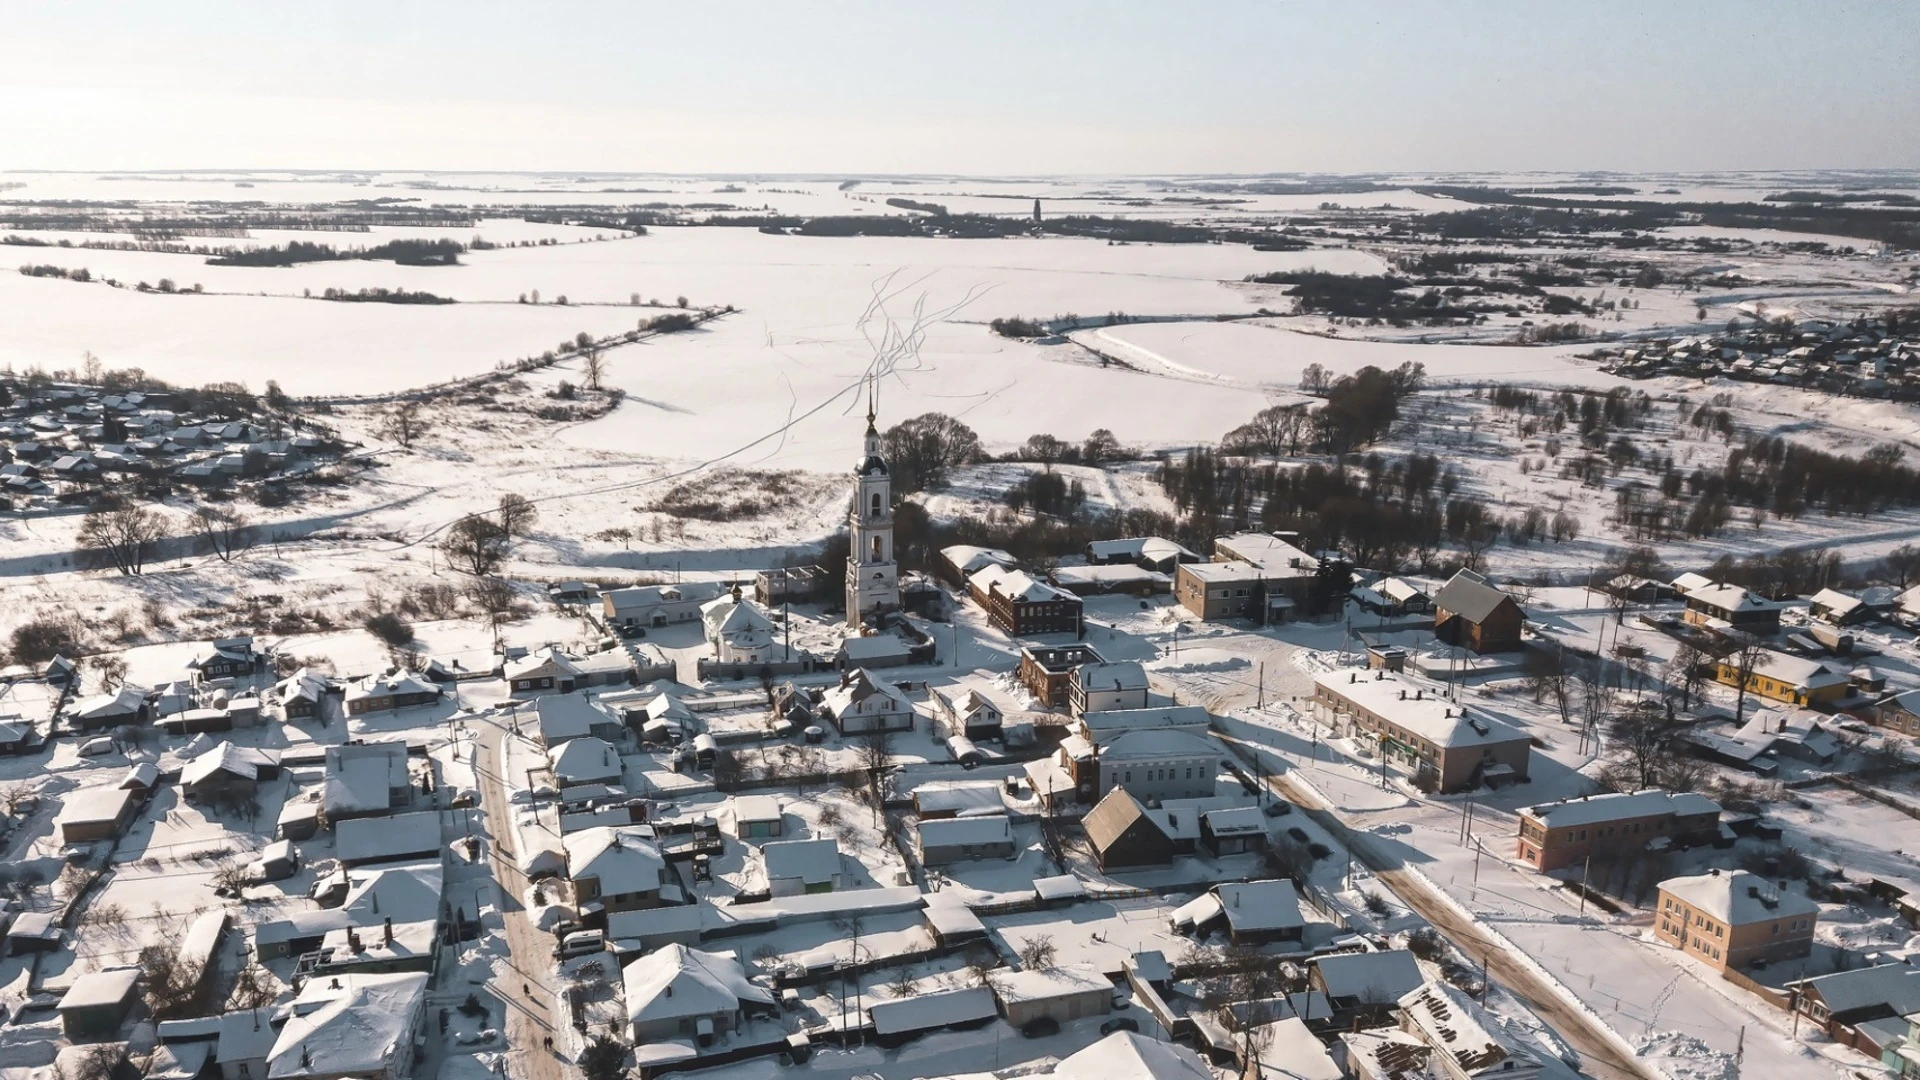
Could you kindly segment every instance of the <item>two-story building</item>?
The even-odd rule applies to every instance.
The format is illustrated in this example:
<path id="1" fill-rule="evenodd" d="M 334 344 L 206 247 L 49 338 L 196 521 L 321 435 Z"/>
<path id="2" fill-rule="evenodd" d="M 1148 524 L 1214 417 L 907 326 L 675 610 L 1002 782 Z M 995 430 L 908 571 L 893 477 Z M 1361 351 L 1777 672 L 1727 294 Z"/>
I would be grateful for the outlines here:
<path id="1" fill-rule="evenodd" d="M 1804 958 L 1811 953 L 1819 906 L 1803 895 L 1779 890 L 1772 882 L 1746 871 L 1713 869 L 1704 874 L 1667 879 L 1658 885 L 1655 928 L 1657 938 L 1721 972 L 1742 970 L 1759 961 L 1774 961 Z"/>
<path id="2" fill-rule="evenodd" d="M 1432 598 L 1436 636 L 1446 643 L 1463 646 L 1479 654 L 1516 651 L 1520 649 L 1525 612 L 1510 595 L 1494 586 L 1483 575 L 1464 569 L 1457 572 Z"/>
<path id="3" fill-rule="evenodd" d="M 1078 716 L 1091 712 L 1146 708 L 1149 704 L 1149 683 L 1144 668 L 1137 662 L 1084 663 L 1074 671 L 1069 690 L 1069 703 L 1072 714 Z"/>
<path id="4" fill-rule="evenodd" d="M 1800 706 L 1819 706 L 1839 701 L 1852 694 L 1852 676 L 1849 667 L 1831 661 L 1810 659 L 1766 649 L 1746 673 L 1746 689 L 1751 694 Z M 1716 661 L 1714 669 L 1715 681 L 1738 688 L 1742 680 L 1736 653 Z"/>
<path id="5" fill-rule="evenodd" d="M 1081 632 L 1083 605 L 1079 596 L 1040 580 L 1022 570 L 1009 570 L 997 565 L 988 566 L 968 580 L 973 594 L 985 609 L 993 625 L 1011 636 Z"/>
<path id="6" fill-rule="evenodd" d="M 1691 586 L 1683 592 L 1686 608 L 1683 618 L 1688 624 L 1717 629 L 1729 628 L 1762 637 L 1774 635 L 1779 630 L 1781 606 L 1739 586 L 1715 583 Z"/>
<path id="7" fill-rule="evenodd" d="M 1326 673 L 1316 677 L 1311 709 L 1315 719 L 1332 727 L 1339 734 L 1376 744 L 1384 762 L 1408 771 L 1417 784 L 1445 794 L 1527 777 L 1532 738 L 1517 727 L 1447 699 L 1439 687 L 1418 682 L 1402 674 L 1373 670 Z"/>
<path id="8" fill-rule="evenodd" d="M 1082 665 L 1105 663 L 1094 647 L 1083 642 L 1061 645 L 1023 644 L 1017 677 L 1030 694 L 1046 708 L 1069 708 L 1074 674 Z"/>
<path id="9" fill-rule="evenodd" d="M 1536 805 L 1519 810 L 1515 856 L 1543 873 L 1578 865 L 1590 857 L 1605 859 L 1626 857 L 1643 850 L 1656 841 L 1681 847 L 1718 840 L 1720 806 L 1701 795 L 1648 789 L 1643 791 L 1602 793 Z"/>

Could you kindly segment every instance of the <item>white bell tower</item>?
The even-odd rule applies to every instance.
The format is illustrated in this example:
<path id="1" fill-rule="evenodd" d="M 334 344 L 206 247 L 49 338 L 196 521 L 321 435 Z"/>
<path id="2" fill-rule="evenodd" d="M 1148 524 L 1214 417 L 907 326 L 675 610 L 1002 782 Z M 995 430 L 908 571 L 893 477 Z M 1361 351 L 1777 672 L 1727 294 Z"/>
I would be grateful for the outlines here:
<path id="1" fill-rule="evenodd" d="M 875 424 L 876 417 L 871 390 L 863 453 L 855 468 L 856 486 L 849 517 L 850 543 L 846 584 L 846 613 L 849 627 L 857 628 L 880 613 L 898 611 L 901 605 L 897 562 L 895 555 L 889 472 L 881 451 L 881 440 Z"/>

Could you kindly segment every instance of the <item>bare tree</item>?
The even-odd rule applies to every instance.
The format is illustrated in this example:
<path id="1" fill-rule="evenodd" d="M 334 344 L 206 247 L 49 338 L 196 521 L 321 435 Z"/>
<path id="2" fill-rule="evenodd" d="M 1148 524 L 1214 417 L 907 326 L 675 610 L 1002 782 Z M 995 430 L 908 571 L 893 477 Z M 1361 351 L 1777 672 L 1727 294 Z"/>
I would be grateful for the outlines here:
<path id="1" fill-rule="evenodd" d="M 917 981 L 915 969 L 912 965 L 902 965 L 895 972 L 887 987 L 889 994 L 896 999 L 905 998 L 913 995 L 917 989 Z"/>
<path id="2" fill-rule="evenodd" d="M 1025 942 L 1018 951 L 1023 970 L 1050 970 L 1055 966 L 1057 955 L 1057 948 L 1050 935 L 1038 935 Z"/>
<path id="3" fill-rule="evenodd" d="M 226 1002 L 227 1009 L 233 1011 L 259 1009 L 274 1004 L 279 994 L 279 987 L 270 972 L 257 964 L 250 963 L 237 976 Z"/>
<path id="4" fill-rule="evenodd" d="M 501 534 L 509 540 L 525 538 L 538 518 L 538 510 L 529 499 L 516 493 L 506 493 L 500 497 L 498 505 Z"/>
<path id="5" fill-rule="evenodd" d="M 419 402 L 410 400 L 398 403 L 386 412 L 378 431 L 381 436 L 389 439 L 408 449 L 429 430 Z"/>
<path id="6" fill-rule="evenodd" d="M 493 574 L 505 559 L 508 537 L 498 524 L 487 518 L 476 515 L 460 519 L 450 527 L 439 546 L 451 566 L 458 570 L 479 577 Z"/>
<path id="7" fill-rule="evenodd" d="M 128 577 L 141 574 L 156 545 L 170 534 L 167 519 L 157 511 L 123 500 L 117 500 L 85 515 L 78 534 L 78 543 L 102 565 L 111 565 Z"/>
<path id="8" fill-rule="evenodd" d="M 166 940 L 142 947 L 138 955 L 142 985 L 148 1007 L 154 1019 L 163 1020 L 196 1015 L 206 1004 L 208 981 L 203 977 L 206 973 L 199 963 L 181 955 L 178 943 L 186 934 L 184 926 Z"/>
<path id="9" fill-rule="evenodd" d="M 1763 667 L 1769 662 L 1770 656 L 1761 641 L 1755 636 L 1738 631 L 1733 631 L 1737 645 L 1735 649 L 1720 659 L 1719 664 L 1723 667 L 1731 668 L 1736 680 L 1736 711 L 1734 723 L 1737 728 L 1744 723 L 1744 708 L 1755 669 Z"/>
<path id="10" fill-rule="evenodd" d="M 510 583 L 497 576 L 478 577 L 469 584 L 467 591 L 468 596 L 486 618 L 495 640 L 496 646 L 500 643 L 502 626 L 512 615 L 516 606 L 516 594 Z"/>
<path id="11" fill-rule="evenodd" d="M 196 510 L 194 516 L 195 525 L 199 532 L 199 545 L 202 551 L 213 555 L 224 562 L 230 562 L 252 548 L 257 542 L 258 532 L 244 512 L 220 507 L 203 506 Z"/>
<path id="12" fill-rule="evenodd" d="M 594 391 L 601 391 L 609 360 L 603 350 L 596 346 L 590 346 L 583 352 L 582 371 L 585 386 Z"/>
<path id="13" fill-rule="evenodd" d="M 865 792 L 874 814 L 874 819 L 877 824 L 885 799 L 888 775 L 892 764 L 893 732 L 881 729 L 874 729 L 860 734 L 855 748 L 865 782 Z"/>
<path id="14" fill-rule="evenodd" d="M 8 783 L 0 787 L 0 810 L 10 817 L 17 817 L 27 802 L 36 796 L 36 788 L 26 780 Z"/>
<path id="15" fill-rule="evenodd" d="M 1668 666 L 1682 689 L 1683 695 L 1682 708 L 1690 710 L 1701 681 L 1703 666 L 1712 659 L 1691 640 L 1681 639 Z"/>
<path id="16" fill-rule="evenodd" d="M 1536 702 L 1551 701 L 1558 712 L 1563 724 L 1570 724 L 1575 694 L 1575 680 L 1566 663 L 1563 651 L 1556 649 L 1531 651 L 1523 661 L 1526 683 Z"/>
<path id="17" fill-rule="evenodd" d="M 56 1080 L 112 1080 L 119 1074 L 127 1056 L 127 1043 L 107 1042 L 88 1045 L 62 1063 L 55 1064 Z"/>
<path id="18" fill-rule="evenodd" d="M 1610 756 L 1603 769 L 1602 777 L 1609 785 L 1621 790 L 1636 790 L 1653 787 L 1669 787 L 1668 779 L 1682 771 L 1675 766 L 1686 760 L 1678 738 L 1685 727 L 1674 718 L 1670 709 L 1628 708 L 1608 724 Z"/>
<path id="19" fill-rule="evenodd" d="M 1882 563 L 1887 575 L 1893 579 L 1899 588 L 1906 589 L 1920 571 L 1920 549 L 1910 544 L 1904 544 L 1889 552 L 1883 558 Z"/>

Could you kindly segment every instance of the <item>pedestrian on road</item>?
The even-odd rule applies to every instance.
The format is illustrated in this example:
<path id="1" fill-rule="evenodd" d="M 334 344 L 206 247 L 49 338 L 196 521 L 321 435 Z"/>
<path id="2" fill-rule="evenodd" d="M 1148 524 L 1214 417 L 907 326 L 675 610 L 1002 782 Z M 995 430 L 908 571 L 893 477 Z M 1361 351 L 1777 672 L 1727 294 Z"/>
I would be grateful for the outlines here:
<path id="1" fill-rule="evenodd" d="M 550 1035 L 544 1037 L 543 1041 L 545 1049 L 549 1052 L 551 1052 L 553 1048 L 553 1037 Z"/>
<path id="2" fill-rule="evenodd" d="M 529 984 L 523 981 L 523 995 L 530 998 L 533 996 Z"/>

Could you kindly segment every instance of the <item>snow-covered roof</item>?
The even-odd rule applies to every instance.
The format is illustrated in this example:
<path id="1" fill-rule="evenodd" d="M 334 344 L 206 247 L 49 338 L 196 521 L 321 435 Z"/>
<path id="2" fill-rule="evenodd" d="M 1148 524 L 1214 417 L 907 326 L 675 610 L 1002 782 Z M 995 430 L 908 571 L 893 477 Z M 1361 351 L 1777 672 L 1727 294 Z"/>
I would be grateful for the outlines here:
<path id="1" fill-rule="evenodd" d="M 623 767 L 620 755 L 610 744 L 596 737 L 588 736 L 568 740 L 549 751 L 549 761 L 554 777 L 564 782 L 592 783 L 608 780 L 620 780 L 623 776 Z"/>
<path id="2" fill-rule="evenodd" d="M 1871 1006 L 1886 1005 L 1897 1015 L 1913 1014 L 1920 1009 L 1920 971 L 1906 963 L 1890 963 L 1808 978 L 1789 985 L 1817 995 L 1830 1014 L 1841 1014 Z"/>
<path id="3" fill-rule="evenodd" d="M 1219 744 L 1208 738 L 1180 730 L 1137 730 L 1121 732 L 1108 741 L 1100 757 L 1102 761 L 1147 760 L 1160 760 L 1174 758 L 1210 758 L 1220 754 Z"/>
<path id="4" fill-rule="evenodd" d="M 66 794 L 56 821 L 60 824 L 86 824 L 117 820 L 135 796 L 131 790 L 109 783 L 75 790 Z"/>
<path id="5" fill-rule="evenodd" d="M 279 754 L 271 750 L 239 746 L 230 742 L 224 742 L 194 757 L 182 769 L 180 781 L 184 786 L 194 786 L 222 772 L 243 780 L 256 780 L 261 768 L 272 769 L 279 767 Z"/>
<path id="6" fill-rule="evenodd" d="M 1080 726 L 1095 742 L 1102 744 L 1128 731 L 1165 728 L 1203 730 L 1210 726 L 1211 717 L 1202 705 L 1175 705 L 1143 708 L 1089 711 L 1080 717 Z"/>
<path id="7" fill-rule="evenodd" d="M 994 781 L 933 781 L 919 785 L 913 790 L 912 796 L 916 809 L 922 814 L 947 812 L 957 814 L 976 812 L 996 813 L 1004 811 L 1003 785 Z"/>
<path id="8" fill-rule="evenodd" d="M 1087 663 L 1074 670 L 1074 682 L 1084 691 L 1105 691 L 1144 690 L 1148 688 L 1148 677 L 1142 665 L 1135 661 Z"/>
<path id="9" fill-rule="evenodd" d="M 570 879 L 597 878 L 601 894 L 616 895 L 657 891 L 663 885 L 665 861 L 648 828 L 599 826 L 572 833 L 561 839 L 567 858 L 567 871 Z"/>
<path id="10" fill-rule="evenodd" d="M 1118 558 L 1136 559 L 1147 558 L 1158 561 L 1171 557 L 1180 557 L 1197 562 L 1199 555 L 1172 541 L 1157 537 L 1136 537 L 1091 542 L 1086 546 L 1089 556 L 1096 559 L 1107 560 Z"/>
<path id="11" fill-rule="evenodd" d="M 1410 600 L 1427 598 L 1427 594 L 1418 586 L 1401 578 L 1393 577 L 1376 582 L 1373 587 L 1374 591 L 1383 597 L 1396 603 L 1405 603 Z"/>
<path id="12" fill-rule="evenodd" d="M 1766 879 L 1744 870 L 1716 871 L 1704 874 L 1666 879 L 1659 884 L 1660 891 L 1729 926 L 1739 926 L 1818 914 L 1819 906 L 1803 895 L 1781 891 Z"/>
<path id="13" fill-rule="evenodd" d="M 332 681 L 323 675 L 303 667 L 274 685 L 271 692 L 272 699 L 282 705 L 299 700 L 319 702 L 332 686 Z"/>
<path id="14" fill-rule="evenodd" d="M 1511 1076 L 1539 1068 L 1539 1062 L 1526 1051 L 1511 1045 L 1491 1032 L 1480 1008 L 1457 989 L 1445 983 L 1433 981 L 1410 993 L 1399 1001 L 1403 1017 L 1417 1029 L 1423 1041 L 1456 1063 L 1458 1073 L 1470 1077 L 1489 1075 Z"/>
<path id="15" fill-rule="evenodd" d="M 843 677 L 840 684 L 828 690 L 823 696 L 822 705 L 834 717 L 846 715 L 860 705 L 859 712 L 868 715 L 883 713 L 913 713 L 913 706 L 901 691 L 891 683 L 877 677 L 863 668 L 858 668 Z M 868 699 L 879 697 L 880 702 L 869 706 Z"/>
<path id="16" fill-rule="evenodd" d="M 1809 659 L 1766 649 L 1753 668 L 1753 672 L 1803 689 L 1816 689 L 1850 682 L 1850 669 L 1835 662 Z M 1722 664 L 1731 662 L 1723 659 Z"/>
<path id="17" fill-rule="evenodd" d="M 344 696 L 346 701 L 353 702 L 370 699 L 427 694 L 438 696 L 440 688 L 435 684 L 411 672 L 389 675 L 371 675 L 355 681 L 348 686 Z"/>
<path id="18" fill-rule="evenodd" d="M 1033 576 L 1024 570 L 1010 570 L 991 564 L 968 579 L 973 587 L 983 592 L 995 593 L 1020 602 L 1077 601 L 1077 596 Z"/>
<path id="19" fill-rule="evenodd" d="M 874 633 L 876 634 L 850 636 L 841 641 L 840 652 L 844 658 L 855 663 L 867 662 L 908 656 L 911 652 L 911 646 L 894 633 Z"/>
<path id="20" fill-rule="evenodd" d="M 376 862 L 435 851 L 440 847 L 441 825 L 439 814 L 433 811 L 421 811 L 384 817 L 355 818 L 335 823 L 335 853 L 345 862 Z"/>
<path id="21" fill-rule="evenodd" d="M 956 688 L 932 691 L 956 717 L 967 720 L 983 714 L 989 714 L 997 718 L 1003 715 L 1003 710 L 978 688 L 969 687 L 962 690 Z"/>
<path id="22" fill-rule="evenodd" d="M 997 1007 L 991 990 L 982 985 L 937 991 L 875 1003 L 867 1008 L 876 1033 L 881 1036 L 918 1031 L 936 1027 L 988 1019 L 997 1014 Z"/>
<path id="23" fill-rule="evenodd" d="M 1482 746 L 1529 740 L 1529 736 L 1517 727 L 1445 700 L 1437 687 L 1427 686 L 1392 672 L 1328 672 L 1316 677 L 1315 683 L 1441 748 Z M 1349 682 L 1347 675 L 1360 675 Z"/>
<path id="24" fill-rule="evenodd" d="M 1424 983 L 1424 976 L 1414 955 L 1405 949 L 1375 952 L 1347 953 L 1322 956 L 1313 961 L 1327 996 L 1333 999 L 1354 999 L 1363 1004 L 1383 1005 L 1396 1001 Z"/>
<path id="25" fill-rule="evenodd" d="M 918 821 L 917 827 L 921 847 L 974 846 L 1010 842 L 1012 838 L 1011 822 L 1006 815 L 970 816 Z"/>
<path id="26" fill-rule="evenodd" d="M 1755 612 L 1779 609 L 1780 605 L 1759 596 L 1740 586 L 1714 583 L 1685 590 L 1685 596 L 1689 603 L 1697 603 L 1701 606 L 1728 613 Z"/>
<path id="27" fill-rule="evenodd" d="M 1320 561 L 1282 536 L 1268 533 L 1250 532 L 1215 538 L 1215 560 L 1221 560 L 1223 553 L 1233 559 L 1250 563 L 1265 574 L 1281 576 L 1306 576 L 1317 572 Z"/>
<path id="28" fill-rule="evenodd" d="M 426 973 L 345 973 L 313 977 L 304 985 L 268 1055 L 268 1077 L 272 1080 L 284 1078 L 387 1074 L 402 1049 L 400 1042 L 414 1030 L 429 978 Z"/>
<path id="29" fill-rule="evenodd" d="M 1865 606 L 1861 598 L 1830 588 L 1824 588 L 1810 598 L 1810 608 L 1826 608 L 1835 618 L 1846 618 Z"/>
<path id="30" fill-rule="evenodd" d="M 1114 985 L 1090 965 L 1069 965 L 1054 968 L 1024 970 L 1002 974 L 994 982 L 995 992 L 1003 1002 L 1039 1001 L 1097 992 L 1110 995 Z"/>
<path id="31" fill-rule="evenodd" d="M 439 918 L 444 890 L 445 873 L 441 862 L 422 860 L 416 862 L 347 870 L 348 891 L 341 908 L 356 926 L 379 926 L 387 917 L 403 923 L 435 921 Z"/>
<path id="32" fill-rule="evenodd" d="M 1117 1031 L 1060 1061 L 1051 1074 L 1058 1080 L 1214 1080 L 1214 1073 L 1192 1049 L 1135 1032 Z"/>
<path id="33" fill-rule="evenodd" d="M 72 715 L 80 719 L 96 719 L 115 716 L 136 714 L 145 703 L 144 696 L 134 688 L 123 686 L 110 693 L 100 694 L 81 699 L 73 706 Z"/>
<path id="34" fill-rule="evenodd" d="M 761 852 L 767 877 L 771 881 L 796 878 L 808 885 L 830 883 L 841 871 L 841 857 L 836 840 L 824 839 L 775 841 L 762 845 Z"/>
<path id="35" fill-rule="evenodd" d="M 115 1006 L 129 1001 L 140 978 L 140 967 L 132 966 L 85 973 L 75 978 L 67 992 L 63 995 L 57 1007 L 61 1011 Z"/>
<path id="36" fill-rule="evenodd" d="M 701 605 L 701 616 L 709 640 L 731 635 L 759 635 L 770 641 L 774 623 L 751 601 L 737 598 L 729 593 Z"/>
<path id="37" fill-rule="evenodd" d="M 732 797 L 732 811 L 735 822 L 755 822 L 778 821 L 782 819 L 781 801 L 776 797 L 769 795 L 741 795 Z"/>
<path id="38" fill-rule="evenodd" d="M 603 600 L 611 605 L 614 610 L 647 608 L 675 602 L 701 603 L 716 598 L 727 591 L 727 586 L 718 582 L 687 582 L 678 584 L 628 587 L 602 592 Z"/>
<path id="39" fill-rule="evenodd" d="M 733 1013 L 744 1000 L 771 1006 L 773 998 L 766 990 L 749 982 L 743 967 L 730 956 L 692 949 L 680 944 L 669 944 L 627 966 L 622 973 L 629 1019 L 635 1024 Z"/>
<path id="40" fill-rule="evenodd" d="M 1433 597 L 1434 607 L 1459 616 L 1473 623 L 1482 622 L 1503 603 L 1512 600 L 1509 595 L 1493 585 L 1483 576 L 1473 571 L 1461 569 Z"/>
<path id="41" fill-rule="evenodd" d="M 611 717 L 582 695 L 545 695 L 535 699 L 536 724 L 541 738 L 548 746 L 589 735 L 594 726 L 612 723 Z"/>
<path id="42" fill-rule="evenodd" d="M 267 1058 L 278 1037 L 278 1032 L 271 1021 L 271 1015 L 258 1009 L 245 1009 L 226 1013 L 219 1018 L 219 1032 L 214 1054 L 215 1062 L 220 1063 L 260 1060 Z"/>
<path id="43" fill-rule="evenodd" d="M 1234 807 L 1206 811 L 1200 817 L 1210 832 L 1217 836 L 1252 835 L 1265 833 L 1265 821 L 1262 812 L 1257 807 Z"/>
<path id="44" fill-rule="evenodd" d="M 1549 828 L 1578 827 L 1599 823 L 1646 817 L 1661 814 L 1684 816 L 1719 812 L 1719 805 L 1696 793 L 1675 793 L 1657 789 L 1646 789 L 1634 792 L 1609 792 L 1545 803 L 1522 809 L 1521 814 L 1536 819 Z"/>
<path id="45" fill-rule="evenodd" d="M 152 762 L 139 762 L 132 765 L 120 785 L 121 789 L 138 788 L 152 788 L 158 779 L 158 767 Z"/>
<path id="46" fill-rule="evenodd" d="M 505 663 L 502 670 L 503 677 L 510 681 L 537 677 L 548 674 L 557 675 L 577 675 L 579 669 L 571 657 L 552 647 L 546 647 Z"/>
<path id="47" fill-rule="evenodd" d="M 988 565 L 999 565 L 1009 567 L 1018 565 L 1018 560 L 1004 550 L 965 545 L 954 545 L 941 549 L 941 556 L 964 577 L 969 577 Z"/>
<path id="48" fill-rule="evenodd" d="M 410 786 L 406 745 L 400 742 L 378 742 L 328 747 L 325 756 L 325 775 L 323 787 L 323 805 L 329 815 L 336 816 L 385 811 L 391 807 L 391 790 Z"/>

